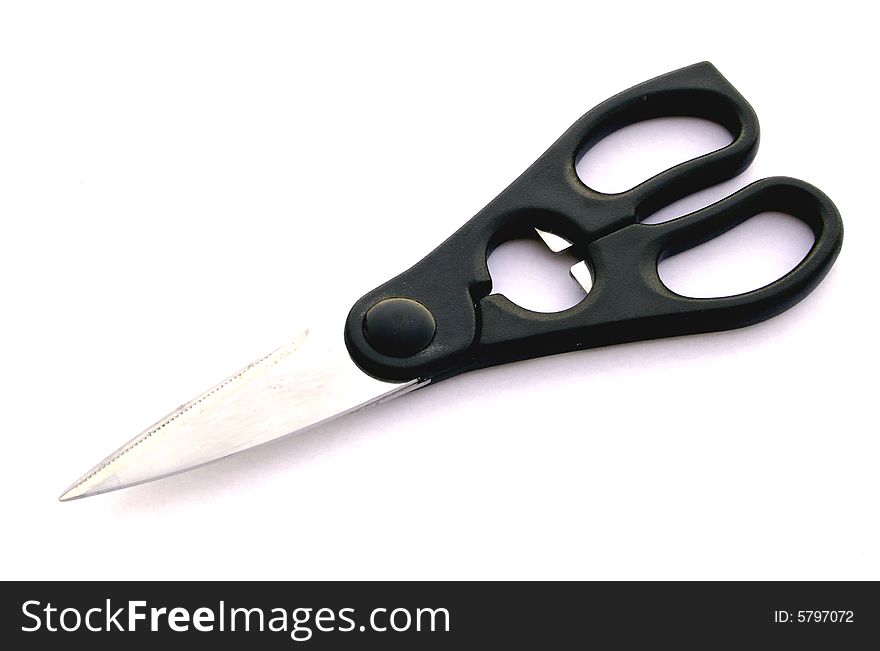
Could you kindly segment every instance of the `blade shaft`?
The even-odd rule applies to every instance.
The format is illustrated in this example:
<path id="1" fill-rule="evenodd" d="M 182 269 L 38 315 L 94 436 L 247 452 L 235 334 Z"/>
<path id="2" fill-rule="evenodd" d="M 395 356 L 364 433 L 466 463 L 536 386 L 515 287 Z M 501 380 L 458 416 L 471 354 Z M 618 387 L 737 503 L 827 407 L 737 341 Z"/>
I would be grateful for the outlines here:
<path id="1" fill-rule="evenodd" d="M 66 490 L 59 499 L 66 501 L 127 487 L 182 472 L 291 434 L 300 432 L 348 413 L 407 393 L 427 384 L 429 380 L 393 384 L 369 377 L 354 365 L 339 335 L 327 337 L 308 329 L 293 341 L 249 365 L 223 382 L 183 405 L 112 453 Z"/>

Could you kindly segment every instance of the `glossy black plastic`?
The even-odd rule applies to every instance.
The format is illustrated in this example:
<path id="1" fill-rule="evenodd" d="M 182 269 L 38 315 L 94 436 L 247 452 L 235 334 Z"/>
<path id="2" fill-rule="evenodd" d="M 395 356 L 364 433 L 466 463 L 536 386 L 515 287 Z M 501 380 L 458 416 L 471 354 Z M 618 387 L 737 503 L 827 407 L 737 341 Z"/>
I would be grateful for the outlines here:
<path id="1" fill-rule="evenodd" d="M 637 340 L 737 328 L 770 318 L 798 302 L 822 280 L 839 252 L 844 232 L 839 214 L 827 196 L 806 182 L 781 177 L 762 180 L 707 208 L 662 224 L 642 224 L 638 221 L 675 200 L 738 175 L 753 160 L 759 140 L 758 119 L 749 104 L 710 63 L 704 62 L 647 81 L 607 100 L 583 116 L 524 173 L 472 219 L 418 264 L 360 299 L 351 310 L 345 326 L 345 339 L 353 360 L 368 374 L 391 381 L 430 377 L 436 381 L 475 368 L 567 351 Z M 811 227 L 816 241 L 802 262 L 779 280 L 752 292 L 721 298 L 687 298 L 671 292 L 659 279 L 656 266 L 662 258 L 703 243 L 763 211 L 781 211 L 798 217 Z M 584 185 L 575 172 L 576 157 L 611 132 L 635 122 L 669 115 L 707 118 L 727 128 L 734 140 L 727 146 L 666 170 L 622 194 L 603 194 Z M 568 310 L 550 314 L 527 311 L 500 295 L 492 295 L 486 260 L 492 249 L 503 241 L 532 232 L 535 227 L 560 235 L 573 243 L 572 252 L 589 263 L 595 282 L 585 300 Z M 429 345 L 409 356 L 386 355 L 371 346 L 364 333 L 365 314 L 375 305 L 389 298 L 408 298 L 428 308 L 437 326 Z"/>
<path id="2" fill-rule="evenodd" d="M 412 356 L 427 347 L 432 340 L 436 331 L 436 324 L 430 311 L 418 302 L 405 298 L 387 298 L 373 305 L 364 316 L 363 327 L 365 338 L 372 349 L 382 354 L 398 358 Z"/>

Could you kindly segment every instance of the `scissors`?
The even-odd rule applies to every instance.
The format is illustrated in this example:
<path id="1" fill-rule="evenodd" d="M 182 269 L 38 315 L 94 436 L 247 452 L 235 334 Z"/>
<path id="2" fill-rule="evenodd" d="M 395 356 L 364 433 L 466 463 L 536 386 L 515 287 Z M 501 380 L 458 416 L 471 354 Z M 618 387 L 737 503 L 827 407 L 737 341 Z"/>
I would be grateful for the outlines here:
<path id="1" fill-rule="evenodd" d="M 101 461 L 61 495 L 62 501 L 94 495 L 173 475 L 290 434 L 301 432 L 337 417 L 475 369 L 547 355 L 626 342 L 731 329 L 761 322 L 791 307 L 813 290 L 827 273 L 841 249 L 843 226 L 838 210 L 825 194 L 803 181 L 784 177 L 765 178 L 710 206 L 661 224 L 643 224 L 642 219 L 687 195 L 737 176 L 753 159 L 760 139 L 756 112 L 711 63 L 703 62 L 648 80 L 605 101 L 580 118 L 516 180 L 454 234 L 413 267 L 370 292 L 340 312 L 170 413 Z M 670 291 L 658 277 L 658 261 L 712 239 L 765 210 L 795 215 L 812 229 L 815 241 L 803 260 L 778 280 L 750 292 L 718 298 L 688 298 Z M 576 158 L 613 131 L 645 119 L 676 116 L 704 118 L 722 125 L 733 137 L 729 145 L 666 170 L 624 192 L 606 195 L 584 185 L 575 171 Z M 522 308 L 501 294 L 493 294 L 486 258 L 499 243 L 536 232 L 556 252 L 567 250 L 588 266 L 592 284 L 582 302 L 559 313 L 539 313 Z"/>

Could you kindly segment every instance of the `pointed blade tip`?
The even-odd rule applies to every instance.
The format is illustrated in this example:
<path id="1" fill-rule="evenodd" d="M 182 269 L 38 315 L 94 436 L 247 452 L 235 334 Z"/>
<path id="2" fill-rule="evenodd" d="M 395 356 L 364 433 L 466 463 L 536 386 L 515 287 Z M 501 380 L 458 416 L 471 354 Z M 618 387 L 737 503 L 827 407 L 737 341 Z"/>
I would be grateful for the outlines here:
<path id="1" fill-rule="evenodd" d="M 76 493 L 75 489 L 67 489 L 57 498 L 59 502 L 66 502 L 71 501 L 83 496 Z"/>
<path id="2" fill-rule="evenodd" d="M 101 487 L 102 482 L 96 482 L 94 472 L 83 476 L 70 486 L 58 497 L 58 501 L 62 502 L 66 502 L 84 498 L 99 494 L 114 489 L 105 487 Z"/>
<path id="3" fill-rule="evenodd" d="M 58 501 L 63 502 L 67 502 L 89 496 L 89 493 L 83 489 L 84 481 L 80 480 L 68 488 L 58 497 Z"/>

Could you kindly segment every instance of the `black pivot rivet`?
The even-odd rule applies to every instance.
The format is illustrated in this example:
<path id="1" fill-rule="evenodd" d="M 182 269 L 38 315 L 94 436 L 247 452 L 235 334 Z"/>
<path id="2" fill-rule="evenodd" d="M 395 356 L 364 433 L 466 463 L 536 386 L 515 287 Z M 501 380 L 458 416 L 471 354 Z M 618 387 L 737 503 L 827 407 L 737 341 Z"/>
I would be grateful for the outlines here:
<path id="1" fill-rule="evenodd" d="M 371 347 L 378 352 L 385 355 L 398 358 L 409 357 L 425 349 L 433 340 L 436 329 L 435 319 L 429 310 L 419 302 L 405 298 L 390 298 L 381 301 L 370 308 L 365 315 L 363 326 L 364 334 Z"/>

